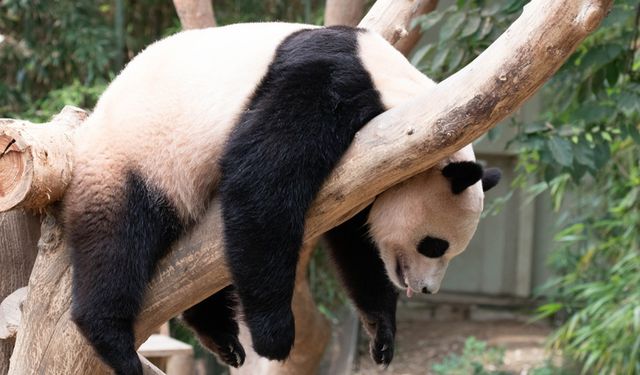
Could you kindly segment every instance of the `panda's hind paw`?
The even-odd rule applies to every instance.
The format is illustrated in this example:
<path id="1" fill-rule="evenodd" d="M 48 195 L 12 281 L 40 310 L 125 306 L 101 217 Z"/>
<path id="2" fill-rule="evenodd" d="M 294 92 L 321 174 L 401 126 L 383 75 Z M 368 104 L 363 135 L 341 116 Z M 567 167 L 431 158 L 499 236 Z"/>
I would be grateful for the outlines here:
<path id="1" fill-rule="evenodd" d="M 200 340 L 203 345 L 216 355 L 219 361 L 229 366 L 237 368 L 243 365 L 246 355 L 244 349 L 237 336 L 233 335 L 226 335 L 222 338 L 218 337 L 215 342 L 210 338 L 200 336 Z"/>
<path id="2" fill-rule="evenodd" d="M 246 355 L 243 347 L 240 343 L 236 337 L 235 342 L 230 342 L 225 350 L 221 350 L 217 352 L 218 356 L 223 362 L 232 367 L 238 368 L 243 365 Z"/>
<path id="3" fill-rule="evenodd" d="M 370 354 L 375 363 L 385 368 L 388 367 L 392 360 L 394 355 L 394 333 L 389 329 L 379 329 L 370 343 Z"/>

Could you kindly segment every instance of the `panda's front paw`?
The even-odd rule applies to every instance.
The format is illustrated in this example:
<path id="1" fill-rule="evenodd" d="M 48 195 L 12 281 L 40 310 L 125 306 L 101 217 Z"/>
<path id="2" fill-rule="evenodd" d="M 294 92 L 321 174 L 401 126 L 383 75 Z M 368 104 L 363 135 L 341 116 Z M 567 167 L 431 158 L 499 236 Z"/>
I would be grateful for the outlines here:
<path id="1" fill-rule="evenodd" d="M 237 368 L 243 365 L 246 357 L 244 349 L 237 336 L 229 334 L 230 335 L 219 336 L 214 339 L 203 335 L 199 335 L 199 339 L 204 346 L 216 355 L 217 358 L 226 365 Z"/>
<path id="2" fill-rule="evenodd" d="M 289 308 L 282 312 L 265 314 L 246 321 L 251 333 L 254 349 L 257 354 L 268 359 L 283 361 L 288 357 L 294 342 L 295 336 L 295 330 L 293 314 Z"/>

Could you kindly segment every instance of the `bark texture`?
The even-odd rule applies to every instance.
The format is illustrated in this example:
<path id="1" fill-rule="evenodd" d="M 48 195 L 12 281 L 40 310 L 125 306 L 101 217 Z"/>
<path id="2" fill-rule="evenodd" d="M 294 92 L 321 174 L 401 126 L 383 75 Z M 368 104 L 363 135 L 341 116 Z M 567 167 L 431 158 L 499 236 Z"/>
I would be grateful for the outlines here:
<path id="1" fill-rule="evenodd" d="M 72 163 L 72 146 L 70 137 L 73 130 L 87 118 L 87 112 L 75 107 L 67 106 L 47 124 L 34 124 L 27 121 L 8 119 L 0 119 L 0 213 L 14 208 L 41 209 L 61 198 L 71 177 Z"/>
<path id="2" fill-rule="evenodd" d="M 327 0 L 325 9 L 324 22 L 325 26 L 341 25 L 356 26 L 361 21 L 364 10 L 364 0 Z"/>
<path id="3" fill-rule="evenodd" d="M 609 9 L 613 0 L 534 0 L 508 30 L 478 58 L 459 72 L 436 86 L 430 93 L 382 114 L 369 123 L 357 136 L 342 162 L 326 183 L 307 216 L 306 241 L 316 237 L 346 219 L 390 186 L 430 167 L 440 159 L 467 144 L 485 132 L 524 102 L 555 72 L 583 38 L 596 28 Z M 11 363 L 10 374 L 68 373 L 99 374 L 105 371 L 69 319 L 70 279 L 68 252 L 60 241 L 60 231 L 50 215 L 43 226 L 43 241 L 30 282 L 30 289 L 23 318 L 23 330 L 19 331 Z M 159 271 L 150 286 L 136 330 L 137 342 L 144 340 L 154 327 L 228 284 L 229 278 L 222 256 L 220 204 L 215 200 L 203 221 L 192 230 L 159 265 Z M 388 37 L 396 35 L 397 25 L 405 25 L 409 18 L 400 16 L 411 12 L 400 8 L 411 8 L 415 2 L 402 0 L 382 1 L 373 6 L 377 16 L 365 17 L 376 21 L 371 23 L 373 29 Z M 388 14 L 381 14 L 379 5 L 385 3 Z"/>
<path id="4" fill-rule="evenodd" d="M 212 0 L 173 0 L 175 7 L 183 29 L 198 29 L 202 28 L 215 27 L 216 23 L 213 9 Z"/>
<path id="5" fill-rule="evenodd" d="M 40 232 L 39 216 L 19 210 L 0 214 L 0 303 L 17 290 L 27 285 L 36 256 L 37 251 L 36 247 Z M 0 326 L 0 374 L 7 374 L 9 367 L 9 359 L 13 350 L 15 338 L 10 336 L 3 340 L 5 333 L 8 337 L 10 332 L 2 332 L 10 328 Z M 2 316 L 9 311 L 0 308 L 0 325 L 14 322 L 13 316 Z"/>

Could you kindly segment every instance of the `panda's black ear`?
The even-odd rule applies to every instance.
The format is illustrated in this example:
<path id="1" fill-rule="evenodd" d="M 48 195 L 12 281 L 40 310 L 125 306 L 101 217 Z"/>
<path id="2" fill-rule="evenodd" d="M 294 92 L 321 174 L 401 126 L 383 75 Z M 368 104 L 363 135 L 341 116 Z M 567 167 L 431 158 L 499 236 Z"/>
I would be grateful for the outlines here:
<path id="1" fill-rule="evenodd" d="M 462 161 L 460 162 L 453 162 L 444 167 L 442 171 L 443 175 L 450 180 L 451 186 L 453 194 L 461 194 L 465 189 L 479 181 L 483 176 L 483 169 L 481 165 L 473 161 Z"/>
<path id="2" fill-rule="evenodd" d="M 493 167 L 495 168 L 490 168 L 484 169 L 482 180 L 483 191 L 487 191 L 496 186 L 502 177 L 502 173 L 500 169 Z"/>

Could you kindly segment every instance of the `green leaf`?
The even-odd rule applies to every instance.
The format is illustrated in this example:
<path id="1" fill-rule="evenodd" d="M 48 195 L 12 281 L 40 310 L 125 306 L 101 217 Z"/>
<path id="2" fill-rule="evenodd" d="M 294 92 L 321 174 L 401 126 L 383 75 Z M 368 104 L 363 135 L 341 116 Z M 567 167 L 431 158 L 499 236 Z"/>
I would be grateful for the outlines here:
<path id="1" fill-rule="evenodd" d="M 440 30 L 439 37 L 440 35 L 440 41 L 446 41 L 452 38 L 459 30 L 466 18 L 466 14 L 462 12 L 458 12 L 451 15 L 445 22 Z"/>
<path id="2" fill-rule="evenodd" d="M 571 143 L 565 139 L 558 137 L 551 137 L 547 142 L 550 151 L 554 159 L 560 164 L 568 167 L 572 165 L 573 157 Z"/>
<path id="3" fill-rule="evenodd" d="M 443 48 L 439 48 L 433 60 L 433 64 L 431 67 L 432 70 L 436 71 L 440 69 L 444 64 L 449 53 L 450 49 L 446 47 L 441 47 Z"/>
<path id="4" fill-rule="evenodd" d="M 495 1 L 493 1 L 489 2 L 489 5 L 485 7 L 481 10 L 481 15 L 485 17 L 492 16 L 499 12 L 502 6 L 502 2 L 493 0 Z"/>
<path id="5" fill-rule="evenodd" d="M 446 12 L 441 12 L 435 11 L 415 18 L 411 23 L 411 28 L 419 25 L 423 30 L 427 30 L 431 28 L 441 21 Z"/>
<path id="6" fill-rule="evenodd" d="M 448 61 L 448 69 L 449 71 L 454 70 L 459 66 L 462 61 L 463 58 L 465 53 L 464 49 L 456 47 L 453 47 L 450 52 L 449 54 Z"/>
<path id="7" fill-rule="evenodd" d="M 618 4 L 613 6 L 612 10 L 610 12 L 603 21 L 600 27 L 605 28 L 613 27 L 623 25 L 634 16 L 634 12 L 631 12 L 623 5 Z"/>
<path id="8" fill-rule="evenodd" d="M 468 16 L 467 21 L 461 31 L 459 37 L 463 38 L 467 37 L 475 33 L 479 29 L 482 19 L 479 15 L 474 14 Z"/>
<path id="9" fill-rule="evenodd" d="M 492 31 L 493 27 L 493 23 L 491 19 L 486 17 L 478 35 L 478 39 L 482 40 L 483 39 Z"/>
<path id="10" fill-rule="evenodd" d="M 640 96 L 634 92 L 630 90 L 624 90 L 614 97 L 619 106 L 622 110 L 625 115 L 629 117 L 633 115 L 634 112 L 640 112 Z"/>
<path id="11" fill-rule="evenodd" d="M 416 66 L 420 65 L 425 58 L 434 50 L 435 45 L 433 44 L 425 44 L 427 45 L 421 47 L 417 50 L 413 54 L 410 61 L 412 65 Z"/>
<path id="12" fill-rule="evenodd" d="M 594 155 L 593 154 L 593 150 L 585 140 L 581 139 L 578 144 L 574 148 L 574 155 L 577 162 L 587 167 L 592 170 L 595 170 L 595 165 L 593 159 Z"/>
<path id="13" fill-rule="evenodd" d="M 635 143 L 640 145 L 640 130 L 638 129 L 638 125 L 631 123 L 627 125 L 627 131 L 629 135 L 634 141 Z"/>
<path id="14" fill-rule="evenodd" d="M 623 50 L 622 46 L 618 44 L 605 44 L 603 45 L 596 46 L 586 52 L 586 54 L 581 58 L 580 68 L 584 70 L 589 69 L 594 71 L 618 57 Z"/>

